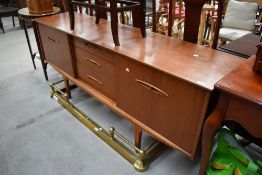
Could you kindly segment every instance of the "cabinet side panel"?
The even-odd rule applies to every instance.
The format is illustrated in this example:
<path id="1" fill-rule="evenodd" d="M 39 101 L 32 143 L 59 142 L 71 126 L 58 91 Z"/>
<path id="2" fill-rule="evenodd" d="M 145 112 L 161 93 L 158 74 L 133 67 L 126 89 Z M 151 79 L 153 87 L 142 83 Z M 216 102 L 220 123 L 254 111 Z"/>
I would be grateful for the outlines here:
<path id="1" fill-rule="evenodd" d="M 74 73 L 72 57 L 69 40 L 68 35 L 55 29 L 39 24 L 38 23 L 39 28 L 39 32 L 41 37 L 42 45 L 46 61 L 51 63 L 63 70 L 70 75 L 74 77 L 75 77 L 75 73 Z"/>

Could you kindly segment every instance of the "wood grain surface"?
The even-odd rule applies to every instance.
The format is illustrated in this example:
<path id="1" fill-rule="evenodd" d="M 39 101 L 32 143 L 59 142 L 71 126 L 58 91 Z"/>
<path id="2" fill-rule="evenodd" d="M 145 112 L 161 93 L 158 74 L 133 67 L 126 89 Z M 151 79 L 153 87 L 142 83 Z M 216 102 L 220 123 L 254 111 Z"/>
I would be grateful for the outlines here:
<path id="1" fill-rule="evenodd" d="M 70 30 L 69 14 L 65 13 L 54 15 L 54 16 L 39 18 L 36 21 L 43 24 L 57 29 L 70 34 L 71 35 L 87 40 L 95 45 L 99 46 L 128 57 L 166 73 L 194 84 L 198 84 L 204 88 L 211 90 L 214 88 L 214 84 L 233 69 L 239 65 L 243 61 L 241 58 L 208 48 L 191 43 L 161 35 L 156 33 L 152 33 L 148 32 L 148 36 L 146 38 L 142 38 L 141 34 L 139 29 L 119 24 L 119 39 L 121 43 L 121 46 L 115 46 L 111 35 L 110 22 L 102 19 L 98 25 L 95 24 L 95 17 L 84 15 L 77 13 L 75 15 L 76 25 L 74 30 Z"/>

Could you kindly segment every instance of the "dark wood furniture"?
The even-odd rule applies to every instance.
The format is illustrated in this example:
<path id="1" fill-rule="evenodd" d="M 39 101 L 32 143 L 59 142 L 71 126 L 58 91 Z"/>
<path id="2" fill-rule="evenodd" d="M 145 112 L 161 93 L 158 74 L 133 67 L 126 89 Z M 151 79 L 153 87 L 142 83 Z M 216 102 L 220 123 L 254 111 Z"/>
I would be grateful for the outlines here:
<path id="1" fill-rule="evenodd" d="M 75 13 L 75 21 L 77 24 L 74 31 L 70 29 L 68 13 L 66 13 L 53 16 L 36 19 L 37 25 L 39 32 L 44 57 L 48 63 L 64 76 L 65 80 L 69 80 L 93 96 L 114 111 L 134 124 L 134 129 L 136 145 L 139 146 L 141 141 L 141 131 L 146 131 L 159 140 L 180 151 L 192 159 L 194 158 L 200 135 L 202 126 L 207 112 L 208 104 L 211 99 L 214 84 L 242 62 L 242 59 L 228 54 L 180 40 L 175 39 L 155 33 L 148 33 L 147 38 L 142 38 L 139 29 L 119 24 L 119 37 L 121 41 L 121 46 L 117 47 L 113 44 L 110 29 L 110 22 L 101 19 L 99 26 L 94 24 L 96 18 L 89 16 Z"/>
<path id="2" fill-rule="evenodd" d="M 262 75 L 252 70 L 255 58 L 254 56 L 247 60 L 236 69 L 230 73 L 221 80 L 215 85 L 215 88 L 220 91 L 221 95 L 220 96 L 219 101 L 214 111 L 211 115 L 209 115 L 204 125 L 203 131 L 202 146 L 202 155 L 201 162 L 200 175 L 204 175 L 206 171 L 212 147 L 212 141 L 217 129 L 222 126 L 222 123 L 226 121 L 234 121 L 238 123 L 244 127 L 250 134 L 256 138 L 262 138 Z"/>
<path id="3" fill-rule="evenodd" d="M 134 27 L 138 27 L 135 25 L 138 24 L 139 29 L 140 27 L 142 37 L 146 37 L 145 20 L 145 0 L 129 1 L 131 0 L 95 0 L 95 4 L 92 4 L 92 1 L 87 1 L 83 2 L 77 1 L 68 0 L 69 13 L 70 19 L 70 24 L 72 31 L 74 28 L 75 23 L 74 18 L 74 10 L 73 5 L 79 5 L 94 9 L 96 10 L 96 19 L 95 24 L 99 24 L 100 16 L 102 12 L 110 12 L 111 22 L 111 29 L 114 42 L 115 46 L 120 46 L 120 44 L 118 36 L 118 13 L 122 13 L 125 11 L 136 11 L 136 13 L 139 13 L 139 18 L 133 18 L 133 23 Z M 109 8 L 107 5 L 105 2 L 109 2 Z"/>
<path id="4" fill-rule="evenodd" d="M 251 56 L 256 54 L 257 49 L 257 45 L 260 41 L 261 40 L 261 36 L 250 33 L 251 34 L 248 34 L 225 45 L 218 48 L 218 50 L 235 55 L 245 58 L 249 58 Z"/>
<path id="5" fill-rule="evenodd" d="M 31 21 L 32 23 L 33 28 L 36 40 L 38 47 L 41 62 L 43 71 L 45 76 L 45 79 L 48 80 L 47 71 L 46 73 L 47 65 L 42 58 L 41 60 L 42 55 L 39 44 L 40 44 L 39 38 L 39 34 L 37 32 L 36 26 L 34 21 L 33 20 L 33 19 L 45 16 L 48 16 L 56 14 L 60 12 L 60 8 L 56 7 L 53 7 L 53 11 L 48 13 L 38 14 L 34 13 L 30 13 L 27 7 L 25 8 L 23 8 L 18 11 L 19 18 L 22 22 L 22 26 L 23 26 L 29 49 L 32 61 L 34 68 L 35 69 L 36 69 L 35 62 L 35 60 L 37 53 L 33 53 L 31 46 L 29 36 L 28 38 L 28 33 L 27 28 L 26 21 Z"/>
<path id="6" fill-rule="evenodd" d="M 253 70 L 257 72 L 262 73 L 262 39 L 261 41 L 257 46 L 258 50 L 256 54 L 256 60 L 253 67 Z"/>
<path id="7" fill-rule="evenodd" d="M 192 43 L 197 43 L 198 39 L 198 35 L 199 29 L 200 19 L 201 13 L 204 3 L 205 3 L 209 0 L 184 0 L 185 4 L 185 24 L 184 29 L 185 27 L 184 34 L 184 40 L 187 41 L 194 42 Z M 218 1 L 217 18 L 216 26 L 220 26 L 221 24 L 223 7 L 224 5 L 224 0 L 215 0 Z M 219 31 L 219 27 L 216 27 L 215 30 L 214 36 L 214 40 L 212 44 L 212 48 L 215 49 L 216 49 L 218 39 Z M 192 16 L 194 16 L 194 20 L 192 20 Z"/>
<path id="8" fill-rule="evenodd" d="M 13 27 L 15 27 L 14 16 L 18 16 L 18 9 L 17 7 L 13 7 L 13 3 L 8 1 L 8 0 L 6 1 L 0 1 L 1 5 L 0 3 L 0 28 L 3 32 L 4 33 L 5 33 L 4 26 L 2 21 L 2 17 L 10 17 L 10 16 L 12 17 Z M 1 6 L 2 5 L 4 6 Z"/>

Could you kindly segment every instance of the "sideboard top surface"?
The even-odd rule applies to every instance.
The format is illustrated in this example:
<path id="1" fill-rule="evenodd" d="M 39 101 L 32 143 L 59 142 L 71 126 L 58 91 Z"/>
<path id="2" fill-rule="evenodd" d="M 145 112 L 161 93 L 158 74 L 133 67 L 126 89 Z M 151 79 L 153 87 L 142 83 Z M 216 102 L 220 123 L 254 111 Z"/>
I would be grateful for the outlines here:
<path id="1" fill-rule="evenodd" d="M 123 25 L 119 25 L 119 36 L 120 46 L 115 46 L 113 40 L 111 32 L 110 22 L 101 19 L 99 24 L 95 24 L 95 17 L 90 16 L 77 13 L 75 13 L 75 29 L 71 31 L 69 16 L 67 13 L 62 13 L 57 15 L 35 19 L 37 22 L 57 29 L 72 35 L 103 47 L 123 55 L 159 70 L 184 80 L 201 86 L 209 90 L 213 90 L 215 82 L 217 82 L 232 70 L 236 68 L 244 60 L 236 56 L 231 55 L 218 51 L 191 43 L 176 39 L 156 33 L 151 32 L 147 32 L 147 37 L 143 39 L 139 29 Z"/>

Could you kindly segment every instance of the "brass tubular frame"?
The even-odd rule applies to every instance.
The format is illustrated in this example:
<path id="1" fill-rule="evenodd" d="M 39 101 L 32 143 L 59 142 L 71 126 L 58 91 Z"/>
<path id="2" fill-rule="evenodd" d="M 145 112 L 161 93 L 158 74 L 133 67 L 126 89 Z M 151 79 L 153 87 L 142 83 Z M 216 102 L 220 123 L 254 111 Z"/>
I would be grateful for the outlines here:
<path id="1" fill-rule="evenodd" d="M 115 128 L 111 127 L 108 132 L 97 123 L 90 118 L 82 112 L 70 102 L 68 96 L 53 84 L 50 84 L 51 92 L 50 97 L 55 99 L 77 119 L 83 124 L 90 130 L 106 143 L 118 153 L 134 166 L 135 170 L 142 172 L 143 171 L 147 170 L 150 164 L 167 149 L 167 146 L 160 142 L 156 140 L 149 145 L 144 149 L 139 149 L 131 142 L 122 135 L 115 130 Z M 125 144 L 121 143 L 115 136 L 125 143 Z"/>

